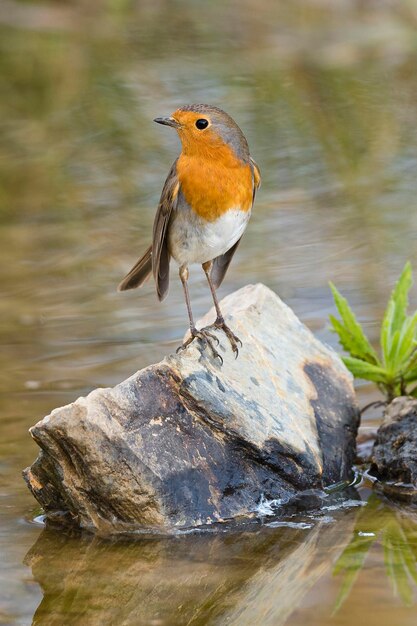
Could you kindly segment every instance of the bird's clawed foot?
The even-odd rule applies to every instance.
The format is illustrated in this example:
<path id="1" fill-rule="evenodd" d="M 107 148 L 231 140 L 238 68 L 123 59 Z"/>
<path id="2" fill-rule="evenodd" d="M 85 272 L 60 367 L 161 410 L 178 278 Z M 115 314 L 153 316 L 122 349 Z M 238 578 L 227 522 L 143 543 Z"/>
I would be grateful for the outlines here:
<path id="1" fill-rule="evenodd" d="M 238 344 L 242 345 L 241 341 L 226 324 L 223 318 L 217 318 L 213 325 L 199 330 L 195 328 L 190 328 L 190 337 L 177 349 L 177 353 L 185 349 L 197 338 L 203 343 L 204 347 L 209 346 L 210 349 L 214 358 L 218 358 L 223 365 L 223 359 L 217 350 L 214 344 L 219 345 L 219 340 L 214 334 L 210 332 L 210 328 L 217 328 L 223 330 L 229 341 L 236 359 L 239 353 Z"/>
<path id="2" fill-rule="evenodd" d="M 223 365 L 223 359 L 214 346 L 215 341 L 217 346 L 220 343 L 217 337 L 206 328 L 199 330 L 195 328 L 190 328 L 190 336 L 182 345 L 177 348 L 177 353 L 185 349 L 197 338 L 203 343 L 204 347 L 209 346 L 214 358 L 218 358 Z"/>
<path id="3" fill-rule="evenodd" d="M 226 324 L 222 317 L 218 317 L 214 323 L 214 327 L 223 330 L 229 341 L 236 358 L 237 358 L 239 353 L 238 344 L 242 347 L 242 342 L 232 331 Z"/>

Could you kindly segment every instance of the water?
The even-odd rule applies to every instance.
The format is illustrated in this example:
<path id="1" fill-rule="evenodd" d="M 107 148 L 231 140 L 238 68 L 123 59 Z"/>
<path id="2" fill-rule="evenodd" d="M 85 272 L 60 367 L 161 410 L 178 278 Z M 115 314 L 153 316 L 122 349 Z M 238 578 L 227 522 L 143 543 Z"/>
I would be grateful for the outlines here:
<path id="1" fill-rule="evenodd" d="M 220 291 L 222 296 L 247 283 L 263 282 L 279 293 L 319 338 L 337 347 L 326 320 L 333 307 L 327 283 L 331 279 L 351 301 L 374 343 L 388 293 L 407 258 L 417 267 L 416 165 L 417 3 L 327 1 L 198 3 L 189 1 L 43 3 L 6 0 L 0 5 L 0 202 L 1 340 L 0 423 L 0 624 L 79 625 L 108 624 L 230 624 L 347 625 L 361 623 L 382 626 L 415 624 L 417 533 L 416 513 L 380 502 L 365 482 L 359 492 L 366 506 L 325 512 L 323 519 L 293 519 L 290 526 L 271 527 L 265 523 L 238 531 L 112 542 L 47 530 L 32 521 L 39 513 L 19 474 L 38 454 L 26 430 L 56 406 L 65 404 L 95 387 L 112 385 L 175 348 L 186 329 L 186 314 L 178 279 L 173 274 L 169 299 L 157 305 L 151 283 L 135 293 L 117 294 L 114 287 L 149 242 L 152 220 L 163 181 L 179 147 L 173 132 L 152 124 L 153 117 L 168 114 L 182 103 L 204 101 L 223 106 L 244 129 L 264 177 L 252 221 Z M 197 318 L 210 307 L 210 298 L 200 269 L 193 269 L 191 281 L 192 302 Z M 357 384 L 361 404 L 380 398 L 370 384 Z M 377 409 L 367 414 L 365 424 L 372 428 L 380 417 Z"/>

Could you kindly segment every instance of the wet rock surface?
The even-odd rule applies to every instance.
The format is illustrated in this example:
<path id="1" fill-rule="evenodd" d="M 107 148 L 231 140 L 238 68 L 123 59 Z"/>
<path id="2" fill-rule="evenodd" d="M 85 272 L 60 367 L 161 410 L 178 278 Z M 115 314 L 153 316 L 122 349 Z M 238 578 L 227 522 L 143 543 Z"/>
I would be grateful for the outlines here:
<path id="1" fill-rule="evenodd" d="M 31 429 L 31 434 L 42 450 L 37 460 L 24 474 L 28 485 L 50 519 L 68 522 L 103 534 L 145 528 L 166 532 L 181 527 L 192 527 L 254 513 L 262 499 L 277 499 L 287 501 L 304 490 L 322 487 L 348 478 L 354 457 L 358 415 L 351 377 L 336 354 L 317 340 L 278 297 L 264 285 L 249 285 L 225 298 L 222 303 L 226 321 L 242 340 L 243 346 L 236 361 L 222 330 L 213 330 L 220 342 L 223 365 L 196 341 L 185 351 L 138 372 L 112 389 L 98 389 L 69 405 L 55 410 Z M 199 324 L 204 325 L 214 321 L 212 310 Z"/>
<path id="2" fill-rule="evenodd" d="M 417 399 L 409 397 L 400 397 L 393 400 L 386 408 L 383 421 L 378 430 L 373 450 L 370 472 L 380 483 L 380 487 L 386 495 L 394 498 L 417 501 Z"/>

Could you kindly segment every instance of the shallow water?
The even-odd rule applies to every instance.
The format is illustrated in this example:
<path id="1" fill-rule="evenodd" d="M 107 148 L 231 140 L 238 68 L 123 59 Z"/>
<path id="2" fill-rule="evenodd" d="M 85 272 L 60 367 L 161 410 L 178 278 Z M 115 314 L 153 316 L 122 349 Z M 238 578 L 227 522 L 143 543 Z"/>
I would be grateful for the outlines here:
<path id="1" fill-rule="evenodd" d="M 186 315 L 178 279 L 173 271 L 170 298 L 158 306 L 151 283 L 138 292 L 117 294 L 114 287 L 149 241 L 152 221 L 163 180 L 179 148 L 173 133 L 151 123 L 154 116 L 168 114 L 183 102 L 206 101 L 221 105 L 241 123 L 264 178 L 249 228 L 221 290 L 221 296 L 248 283 L 263 281 L 280 295 L 319 338 L 337 347 L 326 320 L 333 307 L 328 285 L 330 279 L 348 296 L 374 342 L 387 295 L 407 258 L 417 267 L 416 165 L 417 3 L 366 3 L 318 1 L 237 3 L 141 2 L 17 3 L 9 0 L 0 5 L 0 270 L 1 274 L 0 489 L 0 624 L 229 624 L 350 625 L 366 621 L 368 625 L 415 624 L 417 533 L 416 513 L 388 506 L 373 496 L 366 506 L 328 512 L 323 520 L 294 519 L 291 527 L 269 527 L 268 522 L 240 531 L 109 543 L 87 537 L 69 536 L 31 524 L 37 509 L 19 474 L 38 454 L 26 430 L 55 407 L 69 402 L 97 386 L 112 385 L 175 348 L 186 327 Z M 191 278 L 192 301 L 197 318 L 210 307 L 210 298 L 200 270 L 196 267 Z M 370 385 L 357 385 L 361 405 L 379 397 Z M 359 496 L 367 503 L 372 490 L 364 483 Z M 366 415 L 365 425 L 375 425 L 378 411 Z"/>

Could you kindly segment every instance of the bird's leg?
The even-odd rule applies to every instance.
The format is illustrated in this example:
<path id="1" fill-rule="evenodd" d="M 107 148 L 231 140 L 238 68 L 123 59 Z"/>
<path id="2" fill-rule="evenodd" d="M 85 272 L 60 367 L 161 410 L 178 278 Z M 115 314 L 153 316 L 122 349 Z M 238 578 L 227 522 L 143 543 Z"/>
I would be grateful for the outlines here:
<path id="1" fill-rule="evenodd" d="M 238 342 L 242 347 L 242 342 L 232 331 L 226 324 L 222 314 L 220 308 L 215 288 L 212 282 L 211 277 L 211 271 L 213 263 L 212 261 L 208 261 L 210 262 L 203 263 L 202 266 L 206 276 L 211 292 L 214 304 L 216 311 L 217 317 L 214 323 L 214 326 L 223 330 L 229 340 L 230 343 L 236 358 L 237 358 L 239 352 L 238 347 Z"/>
<path id="2" fill-rule="evenodd" d="M 195 338 L 199 338 L 204 344 L 209 346 L 215 359 L 218 357 L 222 364 L 224 361 L 213 345 L 213 341 L 219 343 L 217 337 L 205 329 L 201 330 L 198 330 L 195 325 L 192 312 L 188 286 L 189 271 L 187 265 L 181 265 L 179 271 L 180 277 L 183 287 L 189 320 L 190 336 L 177 350 L 177 352 L 186 348 L 190 345 Z"/>

